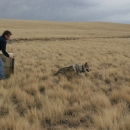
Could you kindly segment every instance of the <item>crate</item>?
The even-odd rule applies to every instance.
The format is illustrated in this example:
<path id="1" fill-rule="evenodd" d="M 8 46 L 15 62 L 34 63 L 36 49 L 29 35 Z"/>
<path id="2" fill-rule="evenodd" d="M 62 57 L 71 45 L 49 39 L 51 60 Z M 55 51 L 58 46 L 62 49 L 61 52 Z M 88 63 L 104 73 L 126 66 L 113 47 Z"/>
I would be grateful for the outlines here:
<path id="1" fill-rule="evenodd" d="M 4 56 L 2 52 L 0 52 L 0 57 L 2 60 L 4 64 L 4 67 L 8 68 L 11 67 L 9 68 L 14 68 L 14 59 L 9 59 L 11 58 L 5 56 L 5 54 Z M 9 53 L 9 55 L 13 55 L 13 53 Z"/>
<path id="2" fill-rule="evenodd" d="M 0 57 L 2 60 L 4 64 L 4 73 L 6 77 L 10 77 L 10 75 L 14 73 L 14 59 L 9 59 L 11 58 L 5 56 L 5 54 L 4 56 L 2 52 L 0 52 Z M 13 53 L 9 53 L 9 55 L 13 55 Z"/>
<path id="3" fill-rule="evenodd" d="M 10 67 L 9 68 L 5 67 L 4 70 L 4 72 L 5 76 L 9 76 L 14 73 L 14 69 Z"/>

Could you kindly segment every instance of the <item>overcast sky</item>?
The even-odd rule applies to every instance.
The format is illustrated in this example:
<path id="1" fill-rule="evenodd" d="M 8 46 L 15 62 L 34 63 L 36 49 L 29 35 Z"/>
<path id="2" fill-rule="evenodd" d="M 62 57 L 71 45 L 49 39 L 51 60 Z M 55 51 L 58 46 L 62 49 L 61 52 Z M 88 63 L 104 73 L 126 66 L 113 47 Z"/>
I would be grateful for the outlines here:
<path id="1" fill-rule="evenodd" d="M 0 18 L 17 19 L 37 20 L 43 20 L 62 21 L 70 21 L 93 22 L 97 21 L 102 22 L 108 22 L 125 23 L 129 23 L 130 25 L 130 0 L 1 0 L 0 5 Z"/>

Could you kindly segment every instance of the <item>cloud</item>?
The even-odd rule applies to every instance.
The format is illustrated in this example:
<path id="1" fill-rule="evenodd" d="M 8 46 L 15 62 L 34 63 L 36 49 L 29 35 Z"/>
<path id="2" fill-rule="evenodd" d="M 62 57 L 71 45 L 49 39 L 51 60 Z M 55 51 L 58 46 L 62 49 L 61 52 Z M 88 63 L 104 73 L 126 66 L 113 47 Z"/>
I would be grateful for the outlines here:
<path id="1" fill-rule="evenodd" d="M 64 21 L 85 21 L 83 22 L 92 21 L 98 21 L 113 22 L 130 23 L 130 7 L 129 9 L 130 1 L 128 0 L 111 0 L 107 1 L 101 0 L 37 0 L 39 1 L 33 0 L 13 0 L 9 2 L 8 0 L 2 0 L 0 6 L 0 18 L 20 19 L 42 20 Z"/>

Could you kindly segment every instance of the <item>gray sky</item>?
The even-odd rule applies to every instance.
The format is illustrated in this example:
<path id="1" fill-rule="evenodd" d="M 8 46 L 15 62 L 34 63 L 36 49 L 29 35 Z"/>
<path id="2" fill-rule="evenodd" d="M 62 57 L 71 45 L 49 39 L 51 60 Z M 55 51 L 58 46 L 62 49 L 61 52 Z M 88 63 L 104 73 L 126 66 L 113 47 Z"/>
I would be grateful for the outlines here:
<path id="1" fill-rule="evenodd" d="M 37 20 L 43 20 L 62 21 L 66 21 L 93 22 L 97 21 L 102 22 L 108 22 L 125 23 L 129 23 L 130 25 L 130 0 L 2 0 L 0 3 L 0 18 L 17 19 Z"/>

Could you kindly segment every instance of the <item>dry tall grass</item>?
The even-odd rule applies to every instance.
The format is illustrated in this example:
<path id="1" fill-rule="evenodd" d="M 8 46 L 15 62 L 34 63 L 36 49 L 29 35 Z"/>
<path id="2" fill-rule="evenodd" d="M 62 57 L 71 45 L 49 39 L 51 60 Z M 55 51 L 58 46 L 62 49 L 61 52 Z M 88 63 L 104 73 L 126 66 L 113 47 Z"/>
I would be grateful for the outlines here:
<path id="1" fill-rule="evenodd" d="M 0 130 L 64 130 L 62 129 L 70 130 L 130 130 L 130 51 L 130 33 L 129 35 L 130 25 L 106 23 L 65 23 L 55 22 L 33 21 L 0 20 L 0 33 L 7 29 L 11 30 L 13 34 L 12 39 L 12 44 L 8 44 L 7 47 L 8 52 L 13 52 L 15 56 L 15 73 L 7 80 L 0 81 Z M 64 76 L 54 77 L 53 75 L 59 68 L 76 63 L 84 63 L 87 61 L 92 71 L 83 75 L 83 77 L 69 80 Z"/>

